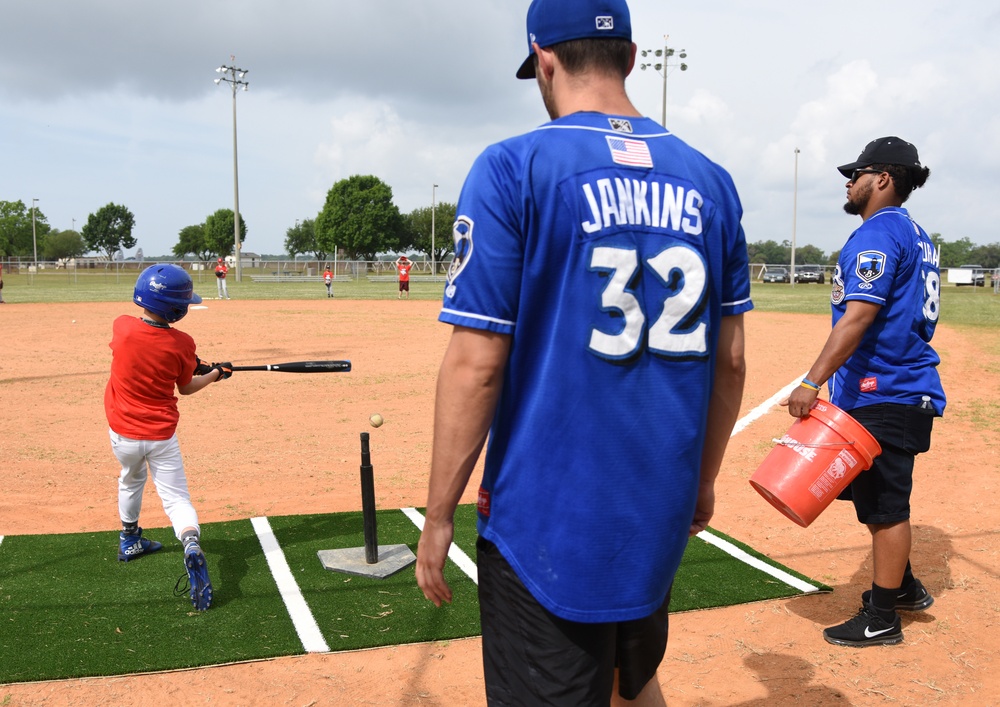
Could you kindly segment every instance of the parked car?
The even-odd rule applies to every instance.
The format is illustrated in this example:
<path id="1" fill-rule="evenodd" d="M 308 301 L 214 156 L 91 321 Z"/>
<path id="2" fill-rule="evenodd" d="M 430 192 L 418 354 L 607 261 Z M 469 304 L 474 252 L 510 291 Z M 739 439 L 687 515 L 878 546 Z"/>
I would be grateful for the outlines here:
<path id="1" fill-rule="evenodd" d="M 777 282 L 786 283 L 790 283 L 790 278 L 788 270 L 783 267 L 775 267 L 766 267 L 762 279 L 766 283 L 773 283 Z"/>
<path id="2" fill-rule="evenodd" d="M 957 283 L 957 287 L 965 284 L 969 284 L 975 286 L 985 286 L 985 270 L 982 265 L 976 264 L 967 264 L 960 267 L 963 269 L 972 269 L 973 271 L 971 281 L 968 283 Z"/>
<path id="3" fill-rule="evenodd" d="M 813 283 L 824 284 L 825 280 L 825 273 L 823 267 L 819 265 L 803 265 L 796 268 L 795 273 L 795 281 L 803 283 Z"/>

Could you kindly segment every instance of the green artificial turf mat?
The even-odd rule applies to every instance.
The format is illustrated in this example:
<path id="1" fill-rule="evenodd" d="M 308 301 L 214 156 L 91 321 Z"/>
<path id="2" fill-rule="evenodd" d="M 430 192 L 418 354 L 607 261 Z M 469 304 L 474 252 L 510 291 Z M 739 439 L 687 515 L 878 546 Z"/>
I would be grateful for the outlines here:
<path id="1" fill-rule="evenodd" d="M 195 612 L 187 595 L 177 598 L 172 592 L 179 577 L 186 577 L 181 546 L 169 529 L 146 529 L 144 536 L 164 543 L 163 550 L 125 563 L 117 560 L 118 532 L 5 537 L 0 553 L 0 683 L 68 677 L 120 674 L 190 667 L 302 652 L 301 644 L 288 619 L 249 521 L 208 525 L 204 548 L 210 576 L 220 589 L 210 612 Z"/>
<path id="2" fill-rule="evenodd" d="M 804 592 L 769 574 L 735 559 L 728 553 L 696 536 L 690 539 L 674 582 L 671 594 L 670 612 L 677 612 L 726 606 L 743 603 L 795 596 Z M 828 592 L 833 590 L 829 586 L 816 582 L 777 563 L 742 543 L 714 529 L 709 529 L 709 533 L 728 542 L 764 563 L 793 576 L 816 587 L 816 592 Z"/>
<path id="3" fill-rule="evenodd" d="M 331 650 L 342 650 L 464 637 L 480 634 L 476 585 L 451 562 L 446 568 L 446 577 L 453 591 L 453 602 L 438 609 L 425 598 L 416 583 L 412 565 L 384 579 L 374 579 L 327 570 L 319 562 L 317 552 L 323 550 L 364 547 L 361 513 L 315 516 L 270 517 L 270 524 L 283 550 L 295 578 Z M 415 552 L 420 531 L 402 512 L 394 511 L 377 513 L 377 537 L 379 546 L 406 544 Z"/>
<path id="4" fill-rule="evenodd" d="M 144 535 L 165 545 L 162 551 L 124 563 L 117 561 L 118 532 L 6 537 L 0 543 L 0 683 L 169 670 L 304 653 L 304 649 L 249 519 L 203 525 L 203 545 L 214 590 L 213 606 L 206 612 L 195 612 L 187 596 L 174 596 L 176 580 L 187 583 L 181 548 L 170 528 L 146 528 Z M 317 555 L 318 551 L 364 547 L 364 526 L 361 512 L 274 517 L 267 519 L 306 605 L 331 652 L 479 635 L 476 584 L 450 561 L 445 569 L 454 600 L 438 609 L 424 598 L 415 581 L 412 565 L 382 580 L 325 570 Z M 803 592 L 695 537 L 690 541 L 674 587 L 670 609 L 674 612 L 791 596 Z M 420 531 L 401 510 L 384 510 L 377 513 L 378 546 L 406 545 L 415 552 Z M 475 506 L 466 504 L 456 512 L 455 543 L 475 562 Z M 799 578 L 804 578 L 716 531 L 711 531 L 749 554 Z M 830 588 L 813 582 L 820 592 Z"/>

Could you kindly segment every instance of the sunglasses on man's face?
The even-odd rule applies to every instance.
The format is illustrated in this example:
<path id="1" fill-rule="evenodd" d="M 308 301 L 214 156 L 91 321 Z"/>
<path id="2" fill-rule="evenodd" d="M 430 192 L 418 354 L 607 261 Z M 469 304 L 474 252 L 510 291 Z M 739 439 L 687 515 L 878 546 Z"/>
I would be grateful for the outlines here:
<path id="1" fill-rule="evenodd" d="M 850 180 L 852 182 L 856 182 L 861 175 L 868 174 L 877 174 L 881 173 L 881 170 L 869 169 L 858 169 L 853 171 Z"/>

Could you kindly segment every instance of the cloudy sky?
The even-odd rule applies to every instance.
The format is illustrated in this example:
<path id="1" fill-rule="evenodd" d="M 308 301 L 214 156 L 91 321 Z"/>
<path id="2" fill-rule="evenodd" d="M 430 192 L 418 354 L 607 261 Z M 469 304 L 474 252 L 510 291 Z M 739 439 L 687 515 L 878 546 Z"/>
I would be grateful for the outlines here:
<path id="1" fill-rule="evenodd" d="M 187 0 L 159 3 L 112 0 L 18 1 L 5 8 L 0 26 L 0 200 L 37 202 L 53 229 L 81 228 L 90 214 L 109 202 L 124 204 L 135 214 L 138 244 L 147 256 L 169 254 L 181 228 L 201 222 L 218 208 L 233 208 L 232 91 L 213 82 L 222 63 L 248 69 L 249 90 L 237 95 L 240 210 L 249 227 L 244 250 L 279 255 L 288 226 L 317 215 L 332 184 L 353 174 L 374 174 L 391 186 L 400 211 L 457 199 L 466 171 L 486 145 L 546 121 L 534 82 L 513 78 L 527 51 L 523 23 L 528 0 L 366 0 L 362 2 Z M 906 205 L 928 231 L 981 244 L 1000 242 L 1000 9 L 992 3 L 927 0 L 815 3 L 768 0 L 683 3 L 660 0 L 631 0 L 634 40 L 642 48 L 685 48 L 688 70 L 671 69 L 667 83 L 667 127 L 731 171 L 743 200 L 748 241 L 791 240 L 833 252 L 859 221 L 842 213 L 845 181 L 834 168 L 855 159 L 868 140 L 892 133 L 916 144 L 932 178 Z M 633 101 L 647 115 L 660 119 L 663 81 L 655 71 L 635 69 L 626 86 Z"/>

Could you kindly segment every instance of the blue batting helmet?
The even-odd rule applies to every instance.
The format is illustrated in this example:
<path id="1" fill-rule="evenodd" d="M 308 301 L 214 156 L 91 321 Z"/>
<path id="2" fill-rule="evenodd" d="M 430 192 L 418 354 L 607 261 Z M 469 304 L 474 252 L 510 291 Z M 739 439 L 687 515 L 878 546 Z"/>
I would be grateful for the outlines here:
<path id="1" fill-rule="evenodd" d="M 193 283 L 189 274 L 182 268 L 176 265 L 160 263 L 149 267 L 140 274 L 135 286 L 133 299 L 134 303 L 162 317 L 168 322 L 172 323 L 181 320 L 187 313 L 189 305 L 202 302 L 202 298 L 193 291 Z"/>

